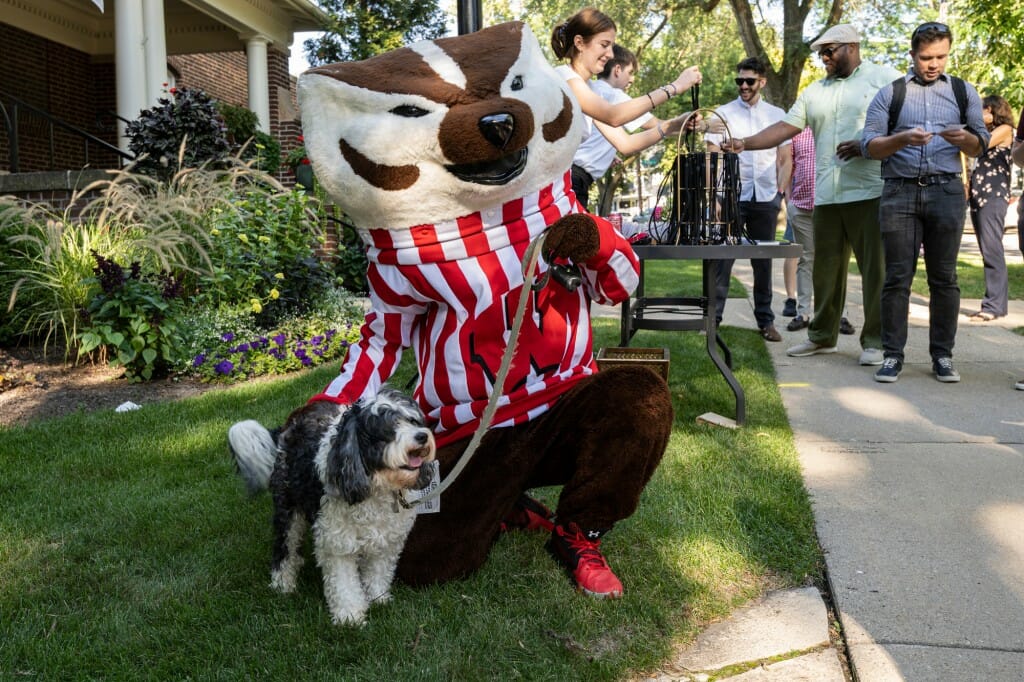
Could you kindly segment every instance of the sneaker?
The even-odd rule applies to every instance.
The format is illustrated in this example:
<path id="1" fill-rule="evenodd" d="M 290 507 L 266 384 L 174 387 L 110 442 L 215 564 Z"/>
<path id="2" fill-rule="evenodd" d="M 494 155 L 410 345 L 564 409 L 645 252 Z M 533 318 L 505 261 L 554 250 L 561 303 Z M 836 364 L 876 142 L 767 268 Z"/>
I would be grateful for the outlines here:
<path id="1" fill-rule="evenodd" d="M 795 357 L 804 357 L 819 354 L 829 354 L 837 352 L 837 347 L 820 345 L 812 341 L 808 340 L 804 342 L 789 348 L 786 352 L 788 356 Z"/>
<path id="2" fill-rule="evenodd" d="M 1017 391 L 1018 390 L 1024 391 L 1024 379 L 1021 379 L 1015 383 L 1014 387 Z"/>
<path id="3" fill-rule="evenodd" d="M 759 333 L 766 341 L 773 342 L 779 342 L 783 339 L 773 324 L 770 324 L 759 329 Z"/>
<path id="4" fill-rule="evenodd" d="M 542 530 L 550 533 L 554 527 L 554 513 L 541 502 L 523 494 L 516 502 L 513 508 L 500 524 L 500 531 L 505 532 L 516 530 L 523 530 L 527 531 Z"/>
<path id="5" fill-rule="evenodd" d="M 933 360 L 933 371 L 938 381 L 945 383 L 955 383 L 960 381 L 960 376 L 953 366 L 952 360 L 948 357 L 941 357 Z"/>
<path id="6" fill-rule="evenodd" d="M 792 298 L 787 298 L 785 301 L 782 313 L 782 316 L 787 317 L 794 317 L 797 315 L 797 311 L 796 307 L 797 303 L 796 299 Z"/>
<path id="7" fill-rule="evenodd" d="M 623 596 L 623 586 L 611 569 L 599 549 L 601 536 L 605 532 L 600 530 L 582 531 L 576 523 L 555 525 L 546 547 L 553 556 L 569 570 L 578 590 L 597 598 L 617 598 Z"/>
<path id="8" fill-rule="evenodd" d="M 839 333 L 845 335 L 852 335 L 856 333 L 856 329 L 849 321 L 846 317 L 842 317 L 840 321 Z"/>
<path id="9" fill-rule="evenodd" d="M 883 364 L 884 357 L 881 350 L 874 348 L 865 348 L 860 355 L 859 364 L 863 366 L 877 366 Z"/>
<path id="10" fill-rule="evenodd" d="M 884 360 L 880 369 L 875 373 L 874 377 L 875 381 L 885 383 L 893 383 L 897 381 L 902 370 L 903 366 L 902 361 L 894 357 L 887 357 Z"/>
<path id="11" fill-rule="evenodd" d="M 788 331 L 797 331 L 809 327 L 809 320 L 805 317 L 801 315 L 797 315 L 786 327 Z"/>

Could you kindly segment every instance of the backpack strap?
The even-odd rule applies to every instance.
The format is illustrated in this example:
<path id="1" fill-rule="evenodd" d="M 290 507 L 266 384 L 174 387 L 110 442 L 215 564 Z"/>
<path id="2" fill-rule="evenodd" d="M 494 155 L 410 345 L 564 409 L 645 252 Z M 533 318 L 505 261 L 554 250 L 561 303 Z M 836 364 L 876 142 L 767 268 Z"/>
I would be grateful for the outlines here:
<path id="1" fill-rule="evenodd" d="M 906 81 L 902 76 L 892 82 L 892 98 L 889 110 L 889 116 L 888 127 L 886 135 L 890 135 L 897 125 L 899 116 L 906 96 Z"/>
<path id="2" fill-rule="evenodd" d="M 960 123 L 966 125 L 967 121 L 967 111 L 968 105 L 966 85 L 962 79 L 954 76 L 950 76 L 950 80 L 953 92 L 959 108 L 960 114 Z"/>

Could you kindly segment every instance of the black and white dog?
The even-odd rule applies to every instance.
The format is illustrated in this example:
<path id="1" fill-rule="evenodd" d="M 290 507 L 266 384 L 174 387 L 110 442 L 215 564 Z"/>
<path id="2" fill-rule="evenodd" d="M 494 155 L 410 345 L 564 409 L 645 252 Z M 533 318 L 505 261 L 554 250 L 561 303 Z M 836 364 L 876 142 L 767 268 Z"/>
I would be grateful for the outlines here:
<path id="1" fill-rule="evenodd" d="M 338 624 L 363 624 L 370 602 L 388 602 L 396 563 L 417 513 L 399 504 L 403 489 L 424 489 L 432 479 L 429 464 L 435 457 L 434 439 L 418 406 L 403 393 L 384 387 L 373 400 L 361 400 L 348 407 L 324 401 L 311 403 L 293 412 L 283 427 L 271 432 L 253 420 L 235 423 L 228 432 L 229 446 L 251 493 L 270 488 L 274 501 L 271 587 L 283 593 L 293 592 L 303 559 L 301 549 L 306 529 L 312 524 L 315 558 L 323 573 L 324 590 L 333 621 Z"/>

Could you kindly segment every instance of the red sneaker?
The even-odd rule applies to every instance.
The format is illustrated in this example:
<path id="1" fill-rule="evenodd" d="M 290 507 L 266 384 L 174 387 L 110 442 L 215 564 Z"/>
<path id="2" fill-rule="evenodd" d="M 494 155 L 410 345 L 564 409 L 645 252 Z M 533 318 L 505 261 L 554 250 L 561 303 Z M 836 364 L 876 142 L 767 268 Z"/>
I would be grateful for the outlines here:
<path id="1" fill-rule="evenodd" d="M 551 532 L 554 527 L 554 513 L 540 502 L 524 494 L 517 500 L 512 510 L 501 523 L 500 530 L 504 532 L 515 530 L 524 530 L 529 531 L 540 530 Z"/>
<path id="2" fill-rule="evenodd" d="M 553 530 L 547 548 L 570 572 L 578 590 L 597 598 L 620 598 L 623 594 L 623 586 L 611 569 L 599 549 L 602 531 L 582 531 L 576 523 L 565 525 L 556 525 Z"/>

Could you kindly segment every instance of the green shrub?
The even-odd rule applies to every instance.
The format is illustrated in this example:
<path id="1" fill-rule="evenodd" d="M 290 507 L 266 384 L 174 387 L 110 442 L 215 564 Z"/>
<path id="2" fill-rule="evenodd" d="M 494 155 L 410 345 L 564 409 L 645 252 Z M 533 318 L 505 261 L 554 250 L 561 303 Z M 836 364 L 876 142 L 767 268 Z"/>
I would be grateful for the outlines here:
<path id="1" fill-rule="evenodd" d="M 281 145 L 274 137 L 258 129 L 258 115 L 244 107 L 218 102 L 216 106 L 225 124 L 229 143 L 232 151 L 242 162 L 252 162 L 255 168 L 269 174 L 276 173 L 281 163 Z"/>
<path id="2" fill-rule="evenodd" d="M 165 375 L 174 364 L 175 350 L 180 344 L 180 334 L 176 317 L 176 301 L 180 293 L 177 281 L 169 275 L 155 277 L 142 275 L 139 262 L 132 262 L 128 275 L 116 261 L 104 257 L 94 251 L 92 255 L 96 260 L 95 277 L 89 279 L 88 284 L 98 290 L 88 305 L 85 325 L 80 335 L 79 353 L 83 355 L 99 351 L 116 366 L 123 366 L 127 378 L 133 381 L 148 380 Z"/>
<path id="3" fill-rule="evenodd" d="M 265 327 L 273 326 L 282 316 L 303 311 L 314 293 L 330 285 L 333 278 L 329 268 L 316 257 L 316 249 L 323 241 L 307 195 L 299 191 L 273 192 L 270 187 L 253 185 L 238 194 L 228 208 L 214 208 L 212 218 L 210 257 L 212 264 L 212 274 L 198 277 L 195 303 L 216 308 L 223 305 L 232 306 L 248 303 L 259 317 L 257 322 Z"/>
<path id="4" fill-rule="evenodd" d="M 253 329 L 242 319 L 237 329 L 226 329 L 224 323 L 233 315 L 225 310 L 204 320 L 193 317 L 189 324 L 208 323 L 204 334 L 198 334 L 189 342 L 190 348 L 199 348 L 198 336 L 206 336 L 206 342 L 182 369 L 186 373 L 208 381 L 231 382 L 268 374 L 279 374 L 315 366 L 343 357 L 349 345 L 357 341 L 363 313 L 347 292 L 330 288 L 315 300 L 305 314 L 281 320 L 276 327 L 262 331 Z"/>
<path id="5" fill-rule="evenodd" d="M 127 125 L 126 130 L 130 149 L 138 158 L 134 167 L 137 172 L 167 180 L 181 168 L 216 167 L 224 163 L 230 149 L 226 127 L 214 100 L 201 90 L 184 87 L 170 89 L 171 98 L 160 98 L 156 106 L 143 111 L 138 118 Z"/>

